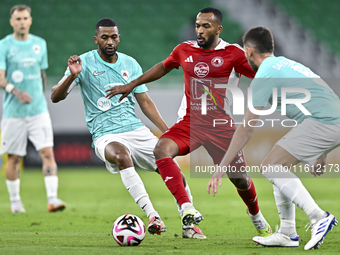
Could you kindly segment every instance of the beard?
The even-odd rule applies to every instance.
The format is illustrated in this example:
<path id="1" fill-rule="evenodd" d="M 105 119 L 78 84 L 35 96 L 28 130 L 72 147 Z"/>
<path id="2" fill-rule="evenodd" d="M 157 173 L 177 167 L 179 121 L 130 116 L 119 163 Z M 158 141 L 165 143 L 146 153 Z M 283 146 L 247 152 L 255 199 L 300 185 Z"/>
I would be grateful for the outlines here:
<path id="1" fill-rule="evenodd" d="M 204 42 L 198 42 L 197 40 L 198 45 L 202 48 L 205 49 L 210 47 L 213 43 L 215 39 L 215 36 L 213 35 L 211 36 L 206 40 L 202 41 Z M 200 38 L 202 38 L 201 36 Z"/>
<path id="2" fill-rule="evenodd" d="M 108 52 L 107 50 L 108 49 L 103 47 L 99 44 L 98 43 L 99 48 L 102 53 L 103 54 L 108 57 L 111 57 L 115 55 L 118 48 L 118 46 L 116 47 L 113 46 L 113 50 L 112 52 Z"/>
<path id="3" fill-rule="evenodd" d="M 253 70 L 253 71 L 257 72 L 258 68 L 258 66 L 256 66 L 254 62 L 250 59 L 248 57 L 248 62 L 251 67 Z"/>

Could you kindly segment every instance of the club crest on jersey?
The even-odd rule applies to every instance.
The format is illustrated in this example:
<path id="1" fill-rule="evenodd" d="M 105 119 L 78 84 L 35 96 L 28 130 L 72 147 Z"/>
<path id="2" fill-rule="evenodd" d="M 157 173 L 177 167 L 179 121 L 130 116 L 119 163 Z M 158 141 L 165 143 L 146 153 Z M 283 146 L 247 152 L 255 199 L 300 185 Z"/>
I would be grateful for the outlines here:
<path id="1" fill-rule="evenodd" d="M 33 49 L 36 54 L 39 54 L 40 52 L 40 46 L 38 45 L 33 45 Z"/>
<path id="2" fill-rule="evenodd" d="M 200 62 L 196 64 L 194 68 L 194 73 L 199 77 L 204 77 L 208 75 L 209 71 L 209 65 L 204 62 Z"/>
<path id="3" fill-rule="evenodd" d="M 222 57 L 218 56 L 216 57 L 215 57 L 211 60 L 211 64 L 216 67 L 219 67 L 223 65 L 224 61 Z"/>
<path id="4" fill-rule="evenodd" d="M 121 72 L 123 79 L 127 81 L 129 77 L 129 72 L 126 70 L 121 70 Z"/>

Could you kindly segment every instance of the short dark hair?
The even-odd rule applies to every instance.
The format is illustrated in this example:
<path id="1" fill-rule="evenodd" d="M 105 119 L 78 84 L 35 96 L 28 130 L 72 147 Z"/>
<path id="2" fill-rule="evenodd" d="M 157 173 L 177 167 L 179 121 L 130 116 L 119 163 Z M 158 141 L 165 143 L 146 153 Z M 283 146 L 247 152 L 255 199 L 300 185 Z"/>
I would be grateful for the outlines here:
<path id="1" fill-rule="evenodd" d="M 243 36 L 243 43 L 244 45 L 249 44 L 253 47 L 256 52 L 261 54 L 264 53 L 273 53 L 274 49 L 274 41 L 273 36 L 269 29 L 265 27 L 256 27 L 247 31 Z"/>
<path id="2" fill-rule="evenodd" d="M 223 16 L 220 10 L 216 8 L 211 7 L 207 7 L 203 9 L 199 12 L 202 13 L 213 13 L 215 17 L 220 24 L 221 25 L 222 25 L 223 17 Z"/>
<path id="3" fill-rule="evenodd" d="M 29 6 L 25 5 L 21 5 L 23 4 L 19 5 L 16 5 L 11 8 L 10 12 L 11 16 L 16 10 L 18 11 L 22 11 L 27 10 L 31 15 L 31 8 Z"/>
<path id="4" fill-rule="evenodd" d="M 97 33 L 100 26 L 105 27 L 118 27 L 117 22 L 109 18 L 103 18 L 105 19 L 101 19 L 96 25 L 96 29 L 95 27 L 96 34 Z"/>

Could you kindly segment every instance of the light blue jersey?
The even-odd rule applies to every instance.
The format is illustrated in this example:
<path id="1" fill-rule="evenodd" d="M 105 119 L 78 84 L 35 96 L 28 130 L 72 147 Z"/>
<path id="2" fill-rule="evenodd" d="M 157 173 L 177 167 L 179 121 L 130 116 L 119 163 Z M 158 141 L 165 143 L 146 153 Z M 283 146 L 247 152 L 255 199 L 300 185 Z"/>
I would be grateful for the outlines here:
<path id="1" fill-rule="evenodd" d="M 23 104 L 12 94 L 4 92 L 3 101 L 3 118 L 20 118 L 30 116 L 34 116 L 48 111 L 46 100 L 44 94 L 41 74 L 41 70 L 48 68 L 47 53 L 46 43 L 45 40 L 35 35 L 29 34 L 29 39 L 25 41 L 19 41 L 14 39 L 12 35 L 7 36 L 0 41 L 0 69 L 6 71 L 6 80 L 19 89 L 26 92 L 31 95 L 33 99 L 30 104 Z"/>
<path id="2" fill-rule="evenodd" d="M 302 88 L 308 90 L 312 96 L 308 102 L 302 104 L 312 115 L 306 115 L 294 104 L 287 104 L 286 109 L 286 116 L 297 121 L 299 123 L 307 118 L 312 119 L 324 124 L 336 124 L 340 123 L 340 101 L 338 97 L 328 85 L 317 75 L 308 68 L 301 64 L 284 57 L 278 57 L 272 56 L 265 59 L 260 66 L 253 81 L 250 86 L 252 89 L 254 107 L 266 107 L 268 103 L 272 103 L 273 88 L 277 88 L 278 98 L 278 103 L 277 110 L 281 111 L 281 88 Z M 306 93 L 290 92 L 286 96 L 287 99 L 302 99 L 306 97 Z"/>
<path id="3" fill-rule="evenodd" d="M 130 94 L 119 103 L 118 100 L 121 95 L 117 95 L 109 99 L 105 97 L 107 94 L 106 90 L 112 87 L 126 84 L 140 76 L 142 74 L 142 70 L 136 60 L 122 53 L 117 52 L 118 60 L 114 63 L 107 63 L 101 58 L 95 49 L 80 56 L 82 63 L 82 71 L 76 79 L 76 83 L 80 86 L 84 105 L 86 123 L 94 141 L 106 134 L 122 133 L 134 130 L 144 126 L 136 115 L 134 107 L 135 103 L 133 96 L 136 93 L 142 93 L 147 91 L 147 87 L 144 85 L 137 86 Z M 65 74 L 69 75 L 71 71 L 67 70 Z"/>

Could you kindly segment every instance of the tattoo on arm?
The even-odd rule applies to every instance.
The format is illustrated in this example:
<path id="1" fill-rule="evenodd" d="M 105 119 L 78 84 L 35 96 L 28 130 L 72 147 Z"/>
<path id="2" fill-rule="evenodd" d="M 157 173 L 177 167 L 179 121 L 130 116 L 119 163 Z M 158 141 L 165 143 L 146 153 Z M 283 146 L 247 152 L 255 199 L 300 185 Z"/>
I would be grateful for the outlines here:
<path id="1" fill-rule="evenodd" d="M 43 91 L 45 91 L 46 85 L 46 79 L 47 79 L 46 75 L 46 71 L 45 70 L 41 70 L 41 74 L 43 87 Z"/>

